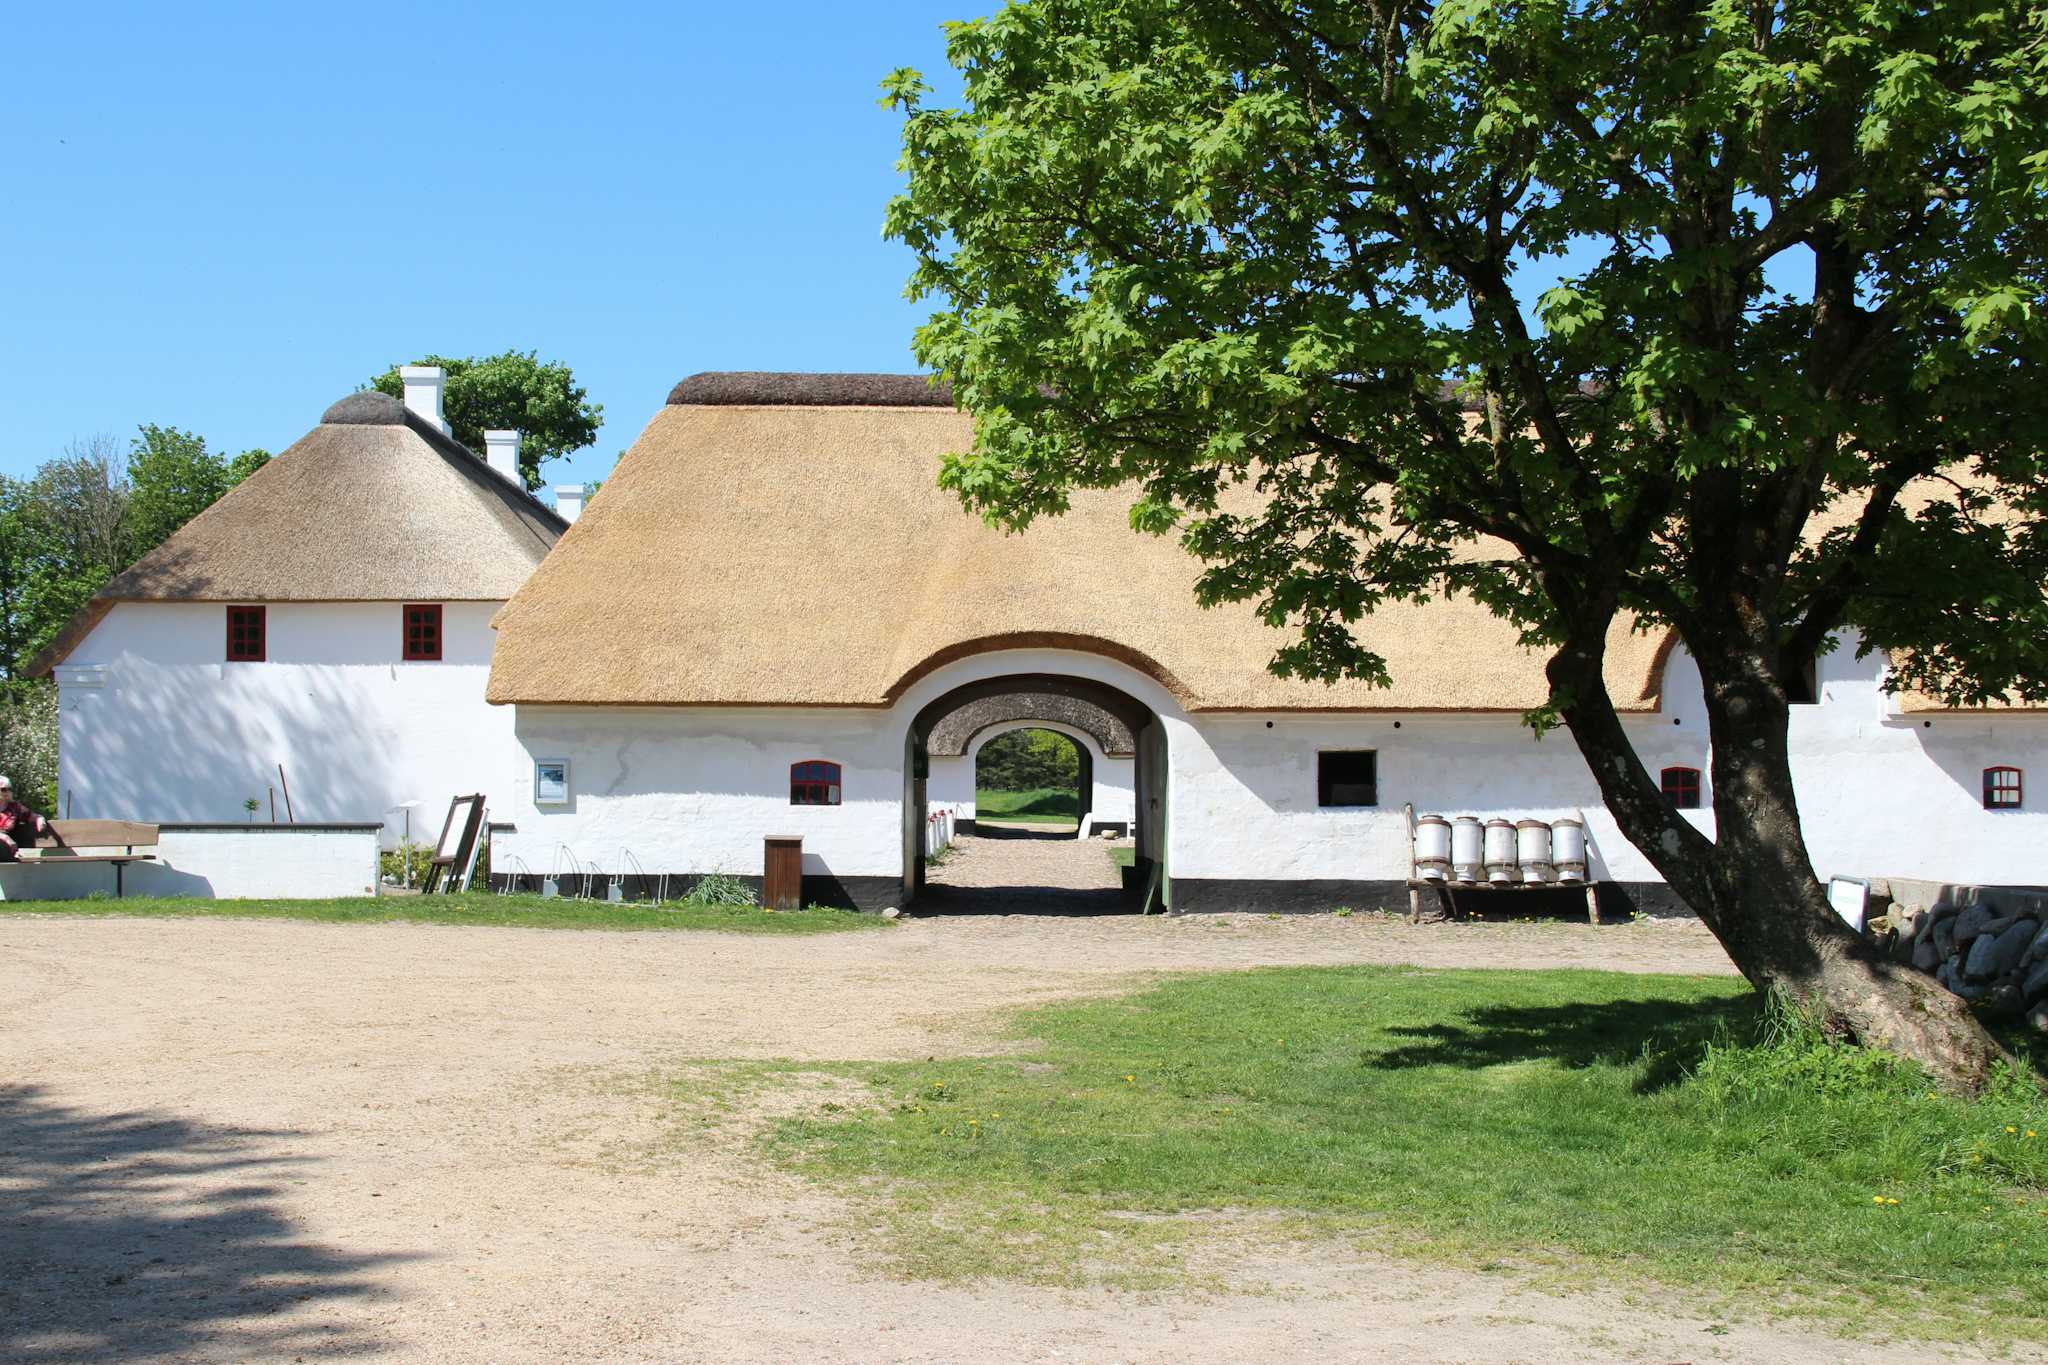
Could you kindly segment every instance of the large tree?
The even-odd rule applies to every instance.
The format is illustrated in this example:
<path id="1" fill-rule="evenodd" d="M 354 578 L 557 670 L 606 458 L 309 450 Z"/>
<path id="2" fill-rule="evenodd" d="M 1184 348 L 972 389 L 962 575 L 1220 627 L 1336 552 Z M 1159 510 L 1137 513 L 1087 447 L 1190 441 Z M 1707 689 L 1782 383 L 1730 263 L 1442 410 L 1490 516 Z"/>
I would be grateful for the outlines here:
<path id="1" fill-rule="evenodd" d="M 1892 651 L 1893 681 L 1963 702 L 2048 697 L 2043 352 L 2048 47 L 2040 14 L 2013 3 L 1489 3 L 1479 0 L 1029 0 L 949 31 L 962 106 L 935 108 L 915 71 L 892 74 L 886 96 L 905 112 L 906 191 L 890 205 L 886 230 L 917 253 L 911 293 L 941 300 L 915 349 L 977 417 L 975 442 L 941 476 L 969 504 L 1010 527 L 1063 509 L 1070 488 L 1135 485 L 1134 526 L 1177 531 L 1205 563 L 1204 598 L 1248 601 L 1291 633 L 1274 667 L 1306 678 L 1386 677 L 1352 627 L 1386 599 L 1467 593 L 1515 623 L 1547 655 L 1552 717 L 1569 728 L 1620 827 L 1712 929 L 1751 982 L 1800 998 L 1845 1033 L 1910 1054 L 1959 1087 L 1981 1084 L 1998 1050 L 1957 997 L 1874 954 L 1830 912 L 1804 844 L 1788 761 L 1788 689 L 1837 638 Z M 1630 622 L 1676 632 L 1699 665 L 1712 734 L 1713 836 L 1680 818 L 1632 749 L 1602 675 L 1609 632 Z"/>
<path id="2" fill-rule="evenodd" d="M 541 487 L 540 464 L 569 454 L 592 443 L 602 423 L 602 406 L 591 402 L 566 363 L 538 361 L 536 353 L 512 350 L 492 356 L 457 358 L 430 355 L 408 363 L 442 367 L 448 374 L 443 396 L 444 415 L 457 440 L 480 454 L 484 448 L 483 433 L 488 430 L 521 431 L 520 472 L 529 491 Z M 396 364 L 371 380 L 369 387 L 402 398 L 403 386 Z"/>

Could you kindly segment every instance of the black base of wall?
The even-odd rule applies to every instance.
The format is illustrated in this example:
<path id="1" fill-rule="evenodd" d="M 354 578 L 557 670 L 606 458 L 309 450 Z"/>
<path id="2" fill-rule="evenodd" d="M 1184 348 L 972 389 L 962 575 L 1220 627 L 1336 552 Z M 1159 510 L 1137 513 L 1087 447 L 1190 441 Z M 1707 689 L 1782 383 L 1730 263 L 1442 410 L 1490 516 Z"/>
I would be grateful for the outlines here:
<path id="1" fill-rule="evenodd" d="M 617 881 L 623 901 L 682 900 L 706 873 L 627 874 L 617 879 L 606 873 L 563 875 L 557 881 L 557 893 L 562 897 L 608 899 L 613 881 Z M 802 880 L 802 893 L 805 905 L 876 912 L 902 903 L 900 878 L 878 876 L 850 877 L 806 874 Z M 494 874 L 490 879 L 491 890 L 542 894 L 544 877 L 539 874 Z M 760 894 L 763 878 L 743 875 L 736 878 Z"/>
<path id="2" fill-rule="evenodd" d="M 1174 913 L 1325 913 L 1343 908 L 1406 913 L 1409 907 L 1407 882 L 1400 880 L 1315 880 L 1191 879 L 1174 877 L 1171 884 L 1171 907 Z M 1477 916 L 1502 913 L 1580 918 L 1585 915 L 1585 889 L 1582 885 L 1507 892 L 1451 889 L 1455 911 Z M 1602 882 L 1597 891 L 1603 923 L 1623 922 L 1636 912 L 1658 917 L 1689 917 L 1691 913 L 1665 883 Z M 1424 892 L 1425 911 L 1438 905 L 1435 892 Z"/>

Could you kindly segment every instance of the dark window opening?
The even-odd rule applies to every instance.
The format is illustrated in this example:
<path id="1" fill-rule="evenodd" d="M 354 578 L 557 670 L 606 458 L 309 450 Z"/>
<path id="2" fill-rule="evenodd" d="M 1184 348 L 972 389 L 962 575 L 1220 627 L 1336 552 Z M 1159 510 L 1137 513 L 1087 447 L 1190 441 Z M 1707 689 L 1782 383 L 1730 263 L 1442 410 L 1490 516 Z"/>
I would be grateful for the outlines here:
<path id="1" fill-rule="evenodd" d="M 265 606 L 229 606 L 226 612 L 226 660 L 256 662 L 265 661 L 267 641 Z"/>
<path id="2" fill-rule="evenodd" d="M 1818 687 L 1816 660 L 1808 659 L 1794 675 L 1785 680 L 1786 700 L 1793 705 L 1817 705 L 1820 699 Z"/>
<path id="3" fill-rule="evenodd" d="M 442 659 L 442 606 L 438 604 L 408 604 L 403 607 L 403 659 L 407 661 L 438 661 Z"/>
<path id="4" fill-rule="evenodd" d="M 2009 766 L 1995 766 L 1983 770 L 1983 806 L 1988 809 L 2017 809 L 2023 805 L 2023 780 L 2021 768 Z"/>
<path id="5" fill-rule="evenodd" d="M 1376 762 L 1376 751 L 1320 751 L 1318 755 L 1318 804 L 1322 807 L 1369 807 L 1378 805 Z"/>
<path id="6" fill-rule="evenodd" d="M 793 763 L 790 774 L 790 804 L 795 805 L 820 805 L 835 806 L 841 804 L 841 766 L 835 763 L 819 760 Z"/>
<path id="7" fill-rule="evenodd" d="M 1664 794 L 1671 802 L 1673 806 L 1682 809 L 1695 809 L 1701 806 L 1701 774 L 1699 769 L 1684 767 L 1671 767 L 1663 769 L 1660 775 L 1660 785 Z"/>

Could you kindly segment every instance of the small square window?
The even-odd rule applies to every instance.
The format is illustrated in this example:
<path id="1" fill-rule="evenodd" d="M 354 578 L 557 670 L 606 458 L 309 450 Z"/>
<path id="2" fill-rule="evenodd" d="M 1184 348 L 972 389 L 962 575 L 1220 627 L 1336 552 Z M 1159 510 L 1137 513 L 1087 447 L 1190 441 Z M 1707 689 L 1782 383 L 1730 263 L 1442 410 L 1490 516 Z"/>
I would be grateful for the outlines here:
<path id="1" fill-rule="evenodd" d="M 1699 769 L 1687 767 L 1671 767 L 1663 769 L 1660 775 L 1660 786 L 1664 794 L 1674 807 L 1681 809 L 1698 809 L 1701 803 L 1701 774 Z"/>
<path id="2" fill-rule="evenodd" d="M 263 605 L 249 606 L 229 606 L 226 610 L 226 661 L 259 662 L 266 659 L 267 644 L 266 609 Z"/>
<path id="3" fill-rule="evenodd" d="M 812 760 L 793 764 L 790 773 L 790 804 L 795 805 L 815 805 L 836 806 L 841 804 L 841 768 L 839 764 L 821 760 Z"/>
<path id="4" fill-rule="evenodd" d="M 438 604 L 407 604 L 402 608 L 403 624 L 403 659 L 407 661 L 438 661 L 442 659 L 442 606 Z"/>
<path id="5" fill-rule="evenodd" d="M 1318 805 L 1325 808 L 1370 807 L 1378 805 L 1376 762 L 1376 751 L 1322 751 L 1318 753 Z"/>
<path id="6" fill-rule="evenodd" d="M 2023 776 L 2020 768 L 2009 766 L 1995 766 L 1983 770 L 1983 804 L 1986 809 L 2020 809 L 2023 804 Z"/>

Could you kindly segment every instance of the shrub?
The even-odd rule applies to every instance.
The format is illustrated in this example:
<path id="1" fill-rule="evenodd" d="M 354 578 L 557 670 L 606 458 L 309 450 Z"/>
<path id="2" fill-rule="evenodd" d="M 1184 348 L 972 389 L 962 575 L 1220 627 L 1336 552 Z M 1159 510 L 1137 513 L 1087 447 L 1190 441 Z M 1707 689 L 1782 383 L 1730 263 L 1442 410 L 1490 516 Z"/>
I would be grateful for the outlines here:
<path id="1" fill-rule="evenodd" d="M 741 877 L 721 872 L 713 872 L 700 878 L 684 898 L 684 904 L 718 906 L 751 907 L 758 904 L 757 894 Z"/>

